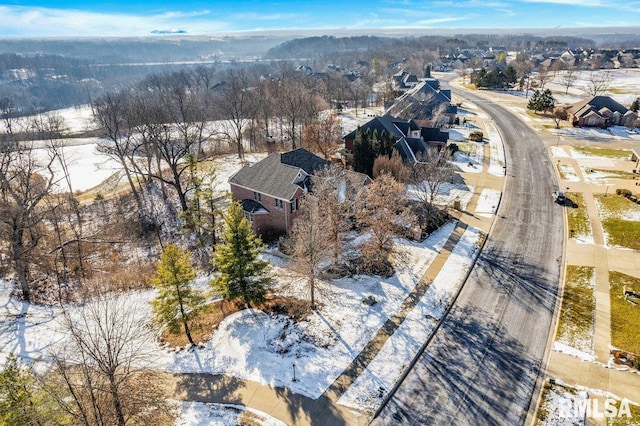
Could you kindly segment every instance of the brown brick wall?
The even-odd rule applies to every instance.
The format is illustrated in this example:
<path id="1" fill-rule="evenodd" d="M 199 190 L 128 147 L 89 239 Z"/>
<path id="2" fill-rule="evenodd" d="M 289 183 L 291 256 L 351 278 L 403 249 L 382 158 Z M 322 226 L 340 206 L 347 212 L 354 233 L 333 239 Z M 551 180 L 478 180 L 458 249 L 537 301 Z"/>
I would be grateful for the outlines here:
<path id="1" fill-rule="evenodd" d="M 258 235 L 283 234 L 290 230 L 294 219 L 297 217 L 298 211 L 290 212 L 290 203 L 285 201 L 282 210 L 275 207 L 275 198 L 262 193 L 260 203 L 270 212 L 267 214 L 254 214 L 253 230 Z M 253 191 L 248 189 L 231 184 L 232 200 L 239 201 L 243 199 L 253 199 Z M 302 196 L 304 192 L 300 188 L 295 195 L 298 198 Z"/>

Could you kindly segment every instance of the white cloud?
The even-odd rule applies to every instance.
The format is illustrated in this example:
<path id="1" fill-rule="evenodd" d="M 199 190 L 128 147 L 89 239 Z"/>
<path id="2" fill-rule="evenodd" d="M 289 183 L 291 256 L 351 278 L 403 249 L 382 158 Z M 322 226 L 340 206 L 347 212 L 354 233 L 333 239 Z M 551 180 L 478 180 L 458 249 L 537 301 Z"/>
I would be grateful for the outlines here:
<path id="1" fill-rule="evenodd" d="M 589 7 L 616 6 L 609 2 L 601 0 L 523 0 L 524 2 L 529 3 L 535 3 L 558 4 L 569 5 Z"/>
<path id="2" fill-rule="evenodd" d="M 207 19 L 210 15 L 210 11 L 197 11 L 188 13 L 176 12 L 167 12 L 162 14 L 143 16 L 113 13 L 97 13 L 75 10 L 68 10 L 49 8 L 13 6 L 0 6 L 0 36 L 22 36 L 26 37 L 49 36 L 125 36 L 148 35 L 155 29 L 178 28 L 184 29 L 189 33 L 203 33 L 224 30 L 228 30 L 228 23 Z"/>

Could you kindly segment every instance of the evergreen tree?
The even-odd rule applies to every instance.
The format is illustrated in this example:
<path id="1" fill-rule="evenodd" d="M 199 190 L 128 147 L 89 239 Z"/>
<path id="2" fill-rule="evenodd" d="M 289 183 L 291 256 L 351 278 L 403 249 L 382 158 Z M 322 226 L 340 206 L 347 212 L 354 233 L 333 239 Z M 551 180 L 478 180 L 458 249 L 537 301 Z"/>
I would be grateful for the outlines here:
<path id="1" fill-rule="evenodd" d="M 368 131 L 364 133 L 359 129 L 356 132 L 354 143 L 353 162 L 353 170 L 362 173 L 368 174 L 369 164 L 373 165 L 373 150 L 369 136 L 370 132 Z"/>
<path id="2" fill-rule="evenodd" d="M 11 354 L 8 358 L 4 367 L 0 374 L 0 424 L 10 426 L 35 425 L 50 425 L 63 423 L 63 415 L 55 405 L 55 401 L 37 385 L 35 378 L 30 370 L 20 366 L 15 355 Z"/>
<path id="3" fill-rule="evenodd" d="M 637 113 L 640 109 L 640 98 L 636 98 L 632 103 L 630 107 L 630 110 Z"/>
<path id="4" fill-rule="evenodd" d="M 425 70 L 425 78 L 431 78 L 431 65 L 427 65 L 426 69 Z"/>
<path id="5" fill-rule="evenodd" d="M 547 111 L 553 109 L 555 104 L 555 100 L 550 90 L 546 88 L 544 91 L 536 90 L 530 99 L 527 106 L 528 109 L 538 112 L 543 111 Z"/>
<path id="6" fill-rule="evenodd" d="M 167 326 L 172 333 L 177 333 L 181 325 L 189 342 L 194 344 L 189 326 L 189 322 L 195 317 L 203 301 L 203 296 L 192 288 L 193 281 L 196 275 L 189 255 L 174 245 L 169 245 L 164 248 L 159 264 L 158 263 L 156 276 L 150 280 L 158 290 L 158 295 L 152 302 L 153 310 L 156 321 Z"/>
<path id="7" fill-rule="evenodd" d="M 270 278 L 266 276 L 266 270 L 268 266 L 268 262 L 258 259 L 259 255 L 265 248 L 260 238 L 254 235 L 250 224 L 244 216 L 241 206 L 236 202 L 232 202 L 224 218 L 226 225 L 223 235 L 223 243 L 217 247 L 213 257 L 213 265 L 220 272 L 219 276 L 211 281 L 211 286 L 227 300 L 241 298 L 246 305 L 264 300 L 265 286 L 270 282 Z"/>

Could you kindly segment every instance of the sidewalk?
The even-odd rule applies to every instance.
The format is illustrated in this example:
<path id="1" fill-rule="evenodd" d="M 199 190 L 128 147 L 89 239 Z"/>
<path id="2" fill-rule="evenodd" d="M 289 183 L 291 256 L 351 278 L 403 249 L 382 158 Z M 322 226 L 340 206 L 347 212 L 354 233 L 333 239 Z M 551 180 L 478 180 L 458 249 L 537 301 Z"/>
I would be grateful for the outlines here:
<path id="1" fill-rule="evenodd" d="M 430 284 L 438 275 L 468 226 L 479 229 L 484 235 L 488 234 L 495 217 L 474 215 L 482 189 L 489 188 L 502 192 L 505 177 L 490 175 L 488 171 L 490 163 L 489 143 L 484 146 L 483 171 L 480 173 L 459 173 L 466 185 L 474 187 L 474 193 L 466 208 L 460 211 L 450 209 L 450 215 L 459 221 L 448 240 L 414 288 L 404 300 L 399 311 L 389 318 L 373 338 L 329 387 L 320 398 L 316 399 L 293 393 L 288 388 L 276 388 L 255 382 L 222 375 L 204 374 L 176 374 L 162 373 L 170 397 L 178 400 L 234 404 L 247 406 L 263 412 L 289 425 L 368 425 L 368 415 L 338 404 L 338 400 L 370 363 L 424 295 Z"/>
<path id="2" fill-rule="evenodd" d="M 580 385 L 591 389 L 608 391 L 622 398 L 626 398 L 632 401 L 640 403 L 640 375 L 636 373 L 632 373 L 628 371 L 622 371 L 612 368 L 607 368 L 592 362 L 583 362 L 569 355 L 555 352 L 551 352 L 549 366 L 546 373 L 548 377 L 561 380 L 567 384 L 572 385 Z"/>

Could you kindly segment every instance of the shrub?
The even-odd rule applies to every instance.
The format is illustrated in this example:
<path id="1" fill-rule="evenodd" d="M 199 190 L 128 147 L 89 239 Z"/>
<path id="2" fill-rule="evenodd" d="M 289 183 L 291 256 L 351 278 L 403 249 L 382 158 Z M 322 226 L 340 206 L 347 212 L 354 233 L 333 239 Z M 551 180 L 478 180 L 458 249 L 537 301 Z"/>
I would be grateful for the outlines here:
<path id="1" fill-rule="evenodd" d="M 616 194 L 619 195 L 627 197 L 631 196 L 632 194 L 630 190 L 624 188 L 620 188 L 616 190 Z"/>
<path id="2" fill-rule="evenodd" d="M 481 142 L 483 139 L 483 132 L 479 131 L 472 131 L 469 136 L 469 140 L 476 142 Z"/>

